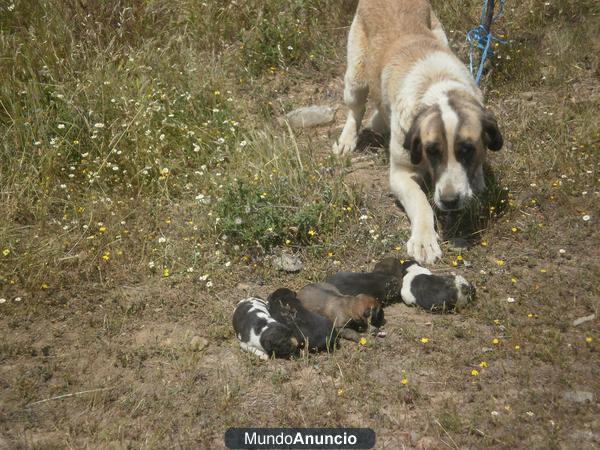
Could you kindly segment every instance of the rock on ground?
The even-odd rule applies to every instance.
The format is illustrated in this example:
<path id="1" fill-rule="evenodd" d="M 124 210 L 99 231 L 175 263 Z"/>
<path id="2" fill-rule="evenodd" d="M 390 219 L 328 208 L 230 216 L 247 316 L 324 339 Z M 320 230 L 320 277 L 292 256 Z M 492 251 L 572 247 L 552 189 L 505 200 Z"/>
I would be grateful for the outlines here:
<path id="1" fill-rule="evenodd" d="M 288 122 L 292 128 L 307 128 L 322 125 L 330 124 L 334 119 L 335 112 L 331 107 L 327 106 L 314 105 L 312 106 L 299 108 L 288 113 L 280 120 L 283 122 Z"/>

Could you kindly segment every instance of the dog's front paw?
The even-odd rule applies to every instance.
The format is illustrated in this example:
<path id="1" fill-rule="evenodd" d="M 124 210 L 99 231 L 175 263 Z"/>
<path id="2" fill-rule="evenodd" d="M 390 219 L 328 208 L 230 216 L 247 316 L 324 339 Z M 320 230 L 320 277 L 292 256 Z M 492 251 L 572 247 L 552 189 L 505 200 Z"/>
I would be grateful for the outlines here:
<path id="1" fill-rule="evenodd" d="M 337 142 L 333 143 L 332 149 L 333 153 L 338 156 L 343 156 L 347 155 L 351 153 L 356 149 L 357 143 L 357 136 L 351 137 L 347 137 L 342 135 Z"/>
<path id="2" fill-rule="evenodd" d="M 437 235 L 433 232 L 427 232 L 429 233 L 413 234 L 407 243 L 407 249 L 408 255 L 414 258 L 418 262 L 422 264 L 431 264 L 433 263 L 442 256 L 442 252 L 437 240 Z"/>

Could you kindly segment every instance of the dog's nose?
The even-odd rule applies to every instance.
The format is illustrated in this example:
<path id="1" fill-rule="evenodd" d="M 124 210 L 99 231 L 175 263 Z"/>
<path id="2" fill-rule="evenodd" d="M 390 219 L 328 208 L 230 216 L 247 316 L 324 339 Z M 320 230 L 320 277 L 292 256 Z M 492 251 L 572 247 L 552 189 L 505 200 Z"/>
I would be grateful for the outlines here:
<path id="1" fill-rule="evenodd" d="M 459 208 L 459 197 L 451 197 L 447 198 L 440 198 L 443 209 L 448 210 L 455 210 Z"/>

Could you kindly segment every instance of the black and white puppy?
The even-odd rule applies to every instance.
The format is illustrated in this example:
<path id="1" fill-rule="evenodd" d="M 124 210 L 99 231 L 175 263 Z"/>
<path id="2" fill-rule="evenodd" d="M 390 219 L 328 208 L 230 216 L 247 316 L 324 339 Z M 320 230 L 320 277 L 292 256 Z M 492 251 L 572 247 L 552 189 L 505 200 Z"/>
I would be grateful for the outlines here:
<path id="1" fill-rule="evenodd" d="M 295 292 L 285 288 L 279 288 L 267 298 L 268 309 L 272 317 L 279 322 L 284 324 L 291 329 L 301 348 L 305 348 L 312 352 L 329 351 L 333 351 L 336 346 L 338 336 L 332 322 L 327 318 L 306 309 L 298 299 Z"/>
<path id="2" fill-rule="evenodd" d="M 262 299 L 252 297 L 239 301 L 234 311 L 232 322 L 234 329 L 242 349 L 258 356 L 265 361 L 272 355 L 281 358 L 288 358 L 297 353 L 299 344 L 291 329 L 275 320 L 268 311 L 267 305 Z"/>
<path id="3" fill-rule="evenodd" d="M 401 295 L 404 302 L 409 305 L 416 304 L 428 310 L 435 312 L 442 312 L 462 307 L 471 301 L 475 293 L 475 287 L 463 277 L 459 275 L 435 275 L 429 270 L 421 266 L 413 260 L 403 262 L 404 277 L 403 275 Z"/>

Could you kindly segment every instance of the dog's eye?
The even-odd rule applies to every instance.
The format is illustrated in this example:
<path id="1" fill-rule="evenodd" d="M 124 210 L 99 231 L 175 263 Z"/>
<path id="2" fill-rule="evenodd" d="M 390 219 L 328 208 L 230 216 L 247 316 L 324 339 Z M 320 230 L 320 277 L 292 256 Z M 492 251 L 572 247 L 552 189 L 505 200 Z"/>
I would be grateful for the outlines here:
<path id="1" fill-rule="evenodd" d="M 432 160 L 436 160 L 441 158 L 441 152 L 439 144 L 435 143 L 431 143 L 426 145 L 425 150 L 429 159 Z"/>
<path id="2" fill-rule="evenodd" d="M 476 150 L 474 145 L 470 143 L 462 143 L 457 146 L 456 154 L 459 159 L 468 159 L 472 157 Z"/>

